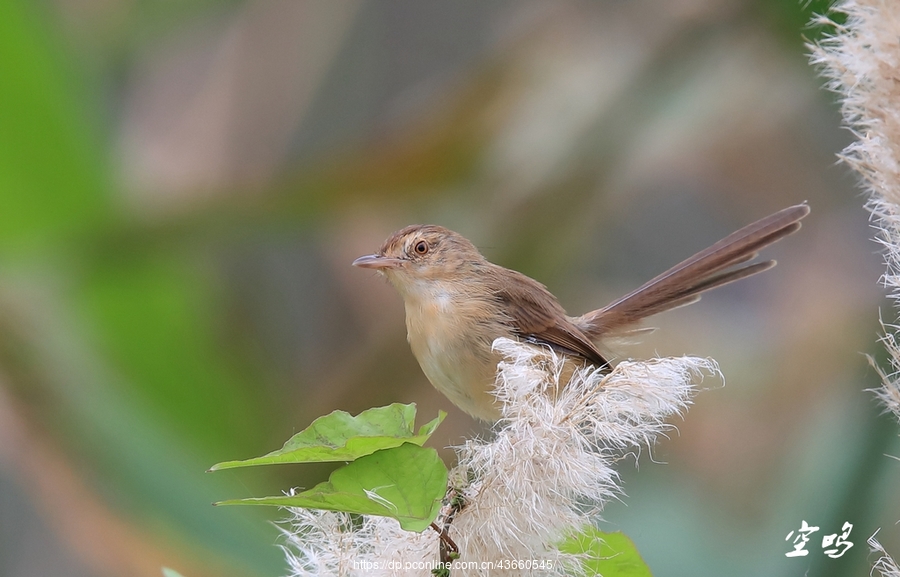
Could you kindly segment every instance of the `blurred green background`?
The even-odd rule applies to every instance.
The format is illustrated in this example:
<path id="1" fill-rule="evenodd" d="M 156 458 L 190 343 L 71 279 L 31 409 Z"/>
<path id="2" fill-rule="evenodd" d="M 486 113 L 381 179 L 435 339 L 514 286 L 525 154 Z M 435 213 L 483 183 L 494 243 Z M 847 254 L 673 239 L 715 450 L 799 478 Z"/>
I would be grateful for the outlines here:
<path id="1" fill-rule="evenodd" d="M 435 1 L 319 1 L 8 0 L 0 3 L 0 576 L 151 576 L 168 564 L 189 577 L 286 574 L 274 512 L 212 508 L 212 500 L 268 494 L 321 481 L 328 469 L 288 467 L 204 474 L 212 463 L 267 453 L 323 413 L 415 400 L 425 421 L 442 408 L 451 413 L 430 443 L 442 449 L 484 430 L 430 388 L 407 347 L 400 299 L 386 283 L 348 263 L 377 248 L 390 232 L 412 222 L 437 222 L 468 235 L 490 259 L 543 280 L 573 314 L 596 308 L 745 223 L 806 199 L 814 208 L 801 233 L 767 251 L 781 266 L 653 321 L 661 329 L 640 345 L 619 349 L 621 357 L 694 354 L 718 359 L 728 384 L 708 381 L 671 438 L 621 465 L 626 497 L 606 508 L 604 530 L 626 530 L 657 576 L 867 576 L 872 559 L 864 540 L 877 530 L 888 549 L 900 555 L 900 476 L 898 426 L 865 391 L 878 383 L 862 352 L 876 355 L 879 307 L 893 320 L 878 283 L 882 268 L 855 180 L 834 158 L 849 141 L 833 100 L 807 62 L 803 42 L 822 33 L 805 25 L 826 3 L 775 0 Z M 820 538 L 851 522 L 853 547 L 837 561 L 823 555 Z M 804 558 L 785 558 L 802 520 L 819 527 Z"/>

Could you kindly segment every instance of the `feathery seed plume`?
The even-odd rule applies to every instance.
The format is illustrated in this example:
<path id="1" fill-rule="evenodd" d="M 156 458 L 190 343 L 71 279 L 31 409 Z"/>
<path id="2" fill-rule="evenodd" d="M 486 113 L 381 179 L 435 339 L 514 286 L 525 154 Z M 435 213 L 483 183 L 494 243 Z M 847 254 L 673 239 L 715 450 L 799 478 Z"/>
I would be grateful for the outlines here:
<path id="1" fill-rule="evenodd" d="M 450 524 L 449 535 L 459 547 L 460 557 L 453 566 L 461 575 L 565 575 L 579 562 L 577 556 L 560 552 L 557 546 L 572 533 L 597 522 L 604 504 L 620 492 L 615 465 L 625 451 L 640 451 L 672 427 L 666 420 L 687 408 L 696 385 L 704 376 L 720 374 L 713 360 L 689 357 L 620 362 L 610 374 L 592 367 L 576 370 L 567 383 L 561 383 L 565 360 L 550 349 L 501 338 L 492 345 L 506 359 L 499 364 L 495 391 L 503 405 L 503 417 L 490 440 L 470 440 L 457 449 L 459 463 L 450 473 L 451 484 L 465 502 Z M 421 575 L 439 559 L 438 535 L 430 529 L 420 534 L 403 531 L 393 519 L 365 517 L 359 522 L 342 513 L 297 509 L 285 531 L 287 553 L 293 576 L 382 575 Z M 535 559 L 548 561 L 544 567 L 527 570 L 482 565 L 501 560 Z"/>

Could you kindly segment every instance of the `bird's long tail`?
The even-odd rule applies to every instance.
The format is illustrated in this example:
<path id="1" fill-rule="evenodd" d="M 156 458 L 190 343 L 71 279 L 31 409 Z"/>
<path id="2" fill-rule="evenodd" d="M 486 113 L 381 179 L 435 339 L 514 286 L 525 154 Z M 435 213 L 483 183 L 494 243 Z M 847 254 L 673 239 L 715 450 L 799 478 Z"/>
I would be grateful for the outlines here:
<path id="1" fill-rule="evenodd" d="M 800 221 L 811 211 L 805 203 L 786 208 L 742 228 L 661 274 L 606 307 L 587 313 L 572 320 L 591 340 L 613 334 L 632 327 L 641 320 L 657 313 L 696 302 L 703 292 L 758 273 L 773 267 L 777 262 L 771 260 L 739 266 L 756 257 L 759 250 L 797 231 L 801 226 Z"/>

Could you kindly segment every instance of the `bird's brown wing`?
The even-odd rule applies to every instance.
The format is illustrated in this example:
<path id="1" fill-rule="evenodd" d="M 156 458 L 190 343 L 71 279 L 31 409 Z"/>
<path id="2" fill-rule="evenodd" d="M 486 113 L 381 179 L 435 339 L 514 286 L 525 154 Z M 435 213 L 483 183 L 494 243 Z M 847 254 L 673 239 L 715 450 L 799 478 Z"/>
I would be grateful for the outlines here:
<path id="1" fill-rule="evenodd" d="M 566 354 L 582 357 L 599 366 L 603 366 L 608 364 L 600 352 L 585 334 L 568 320 L 564 310 L 553 295 L 541 284 L 518 272 L 497 267 L 497 272 L 503 279 L 496 284 L 501 287 L 495 294 L 516 334 L 526 340 L 548 345 Z"/>
<path id="2" fill-rule="evenodd" d="M 766 261 L 738 267 L 756 256 L 757 251 L 797 231 L 800 227 L 800 222 L 809 212 L 809 207 L 805 204 L 789 207 L 744 227 L 658 276 L 621 298 L 607 306 L 574 319 L 580 329 L 591 338 L 599 338 L 632 326 L 640 320 L 657 313 L 694 302 L 700 298 L 700 294 L 711 289 L 763 271 L 775 265 L 775 261 Z"/>

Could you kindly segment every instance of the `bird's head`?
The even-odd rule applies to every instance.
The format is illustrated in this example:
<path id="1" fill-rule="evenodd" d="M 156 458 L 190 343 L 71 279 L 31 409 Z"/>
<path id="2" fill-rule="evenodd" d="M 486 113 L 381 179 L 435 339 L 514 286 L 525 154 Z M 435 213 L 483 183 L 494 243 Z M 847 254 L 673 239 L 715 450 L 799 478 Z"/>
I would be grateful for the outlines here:
<path id="1" fill-rule="evenodd" d="M 437 225 L 410 225 L 392 234 L 384 243 L 378 252 L 357 258 L 352 264 L 357 267 L 374 269 L 385 275 L 392 284 L 402 293 L 406 293 L 421 285 L 455 280 L 468 274 L 480 263 L 485 262 L 484 258 L 470 241 L 458 233 Z"/>

